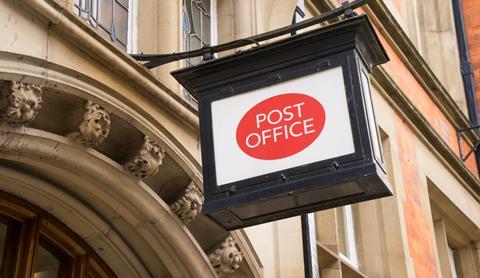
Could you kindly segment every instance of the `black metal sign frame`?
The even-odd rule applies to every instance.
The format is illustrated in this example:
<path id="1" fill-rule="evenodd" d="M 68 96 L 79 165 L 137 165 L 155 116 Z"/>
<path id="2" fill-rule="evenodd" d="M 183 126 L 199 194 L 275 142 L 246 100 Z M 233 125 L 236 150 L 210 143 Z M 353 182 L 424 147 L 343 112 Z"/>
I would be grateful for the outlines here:
<path id="1" fill-rule="evenodd" d="M 384 62 L 388 59 L 366 16 L 358 16 L 323 28 L 305 33 L 242 53 L 171 73 L 199 102 L 200 126 L 205 199 L 204 212 L 226 229 L 234 229 L 309 212 L 391 195 L 381 156 L 374 152 L 373 140 L 378 140 L 377 134 L 372 134 L 366 107 L 371 100 L 363 88 L 369 88 L 369 84 L 362 84 L 362 74 L 370 72 L 371 67 Z M 218 185 L 216 179 L 214 140 L 213 136 L 211 102 L 319 72 L 341 66 L 343 75 L 355 152 L 350 154 L 278 171 L 223 185 Z"/>

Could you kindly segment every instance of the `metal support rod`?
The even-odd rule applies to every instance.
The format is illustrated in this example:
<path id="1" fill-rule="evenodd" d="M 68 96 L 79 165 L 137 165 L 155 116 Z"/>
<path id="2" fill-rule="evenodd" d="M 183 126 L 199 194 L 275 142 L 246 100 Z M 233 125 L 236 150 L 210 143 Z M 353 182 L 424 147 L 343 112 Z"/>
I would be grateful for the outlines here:
<path id="1" fill-rule="evenodd" d="M 457 133 L 463 133 L 463 132 L 475 129 L 480 129 L 480 125 L 475 125 L 477 126 L 468 127 L 468 128 L 459 129 L 458 128 Z"/>
<path id="2" fill-rule="evenodd" d="M 366 3 L 365 0 L 356 0 L 347 5 L 343 5 L 340 7 L 326 12 L 318 16 L 287 26 L 264 33 L 214 46 L 207 46 L 200 49 L 184 52 L 165 54 L 130 54 L 133 58 L 139 61 L 146 61 L 144 66 L 150 69 L 170 62 L 201 56 L 206 52 L 215 53 L 221 52 L 253 44 L 258 44 L 260 42 L 274 38 L 300 30 L 342 15 L 346 12 L 362 6 Z"/>
<path id="3" fill-rule="evenodd" d="M 302 214 L 301 217 L 302 243 L 303 249 L 304 273 L 304 278 L 319 278 L 319 271 L 317 261 L 316 236 L 313 214 Z M 292 20 L 292 24 L 297 24 L 297 15 L 304 19 L 305 14 L 302 9 L 296 6 L 294 11 Z M 296 30 L 291 32 L 291 36 L 296 35 L 298 31 Z"/>
<path id="4" fill-rule="evenodd" d="M 292 23 L 290 24 L 294 24 L 297 23 L 297 15 L 301 17 L 303 19 L 305 16 L 305 14 L 303 10 L 297 5 L 294 10 L 293 16 L 292 19 Z M 291 34 L 293 36 L 297 34 L 297 31 L 292 31 Z"/>
<path id="5" fill-rule="evenodd" d="M 467 128 L 460 129 L 456 131 L 458 147 L 459 149 L 459 155 L 462 161 L 466 161 L 470 155 L 476 151 L 480 145 L 480 141 L 477 141 L 474 145 L 465 156 L 466 157 L 463 156 L 462 145 L 461 146 L 462 140 L 462 134 L 467 131 L 475 129 L 480 129 L 480 125 L 475 125 L 477 126 L 474 126 Z"/>
<path id="6" fill-rule="evenodd" d="M 313 213 L 301 215 L 302 236 L 303 250 L 304 264 L 304 268 L 305 278 L 320 278 L 319 269 L 317 259 L 317 252 L 316 237 L 314 215 Z"/>

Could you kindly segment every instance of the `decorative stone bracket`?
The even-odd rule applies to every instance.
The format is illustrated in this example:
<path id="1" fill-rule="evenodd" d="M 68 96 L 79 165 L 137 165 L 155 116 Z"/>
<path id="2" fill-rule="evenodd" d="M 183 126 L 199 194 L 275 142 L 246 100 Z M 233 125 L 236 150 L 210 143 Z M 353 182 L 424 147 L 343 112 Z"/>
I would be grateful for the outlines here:
<path id="1" fill-rule="evenodd" d="M 182 196 L 174 203 L 170 207 L 175 214 L 186 224 L 192 221 L 197 215 L 201 213 L 201 210 L 204 202 L 204 198 L 203 194 L 197 186 L 196 186 L 192 180 L 186 188 Z"/>
<path id="2" fill-rule="evenodd" d="M 42 98 L 42 88 L 40 85 L 30 84 L 14 81 L 0 80 L 0 121 L 13 126 L 20 126 L 28 123 L 35 118 L 40 108 L 43 101 Z"/>
<path id="3" fill-rule="evenodd" d="M 162 163 L 165 152 L 163 148 L 161 147 L 154 141 L 147 136 L 145 136 L 145 141 L 143 145 L 136 156 L 130 161 L 124 164 L 124 168 L 128 171 L 134 174 L 136 177 L 143 178 L 154 175 L 158 170 L 159 167 Z"/>
<path id="4" fill-rule="evenodd" d="M 83 122 L 79 126 L 79 131 L 71 133 L 68 136 L 69 138 L 87 146 L 92 147 L 96 146 L 100 144 L 105 140 L 109 133 L 111 122 L 109 114 L 99 105 L 91 101 L 87 101 L 85 105 L 85 112 L 83 118 Z"/>
<path id="5" fill-rule="evenodd" d="M 221 247 L 215 250 L 208 256 L 211 264 L 214 269 L 216 273 L 219 277 L 225 277 L 232 273 L 239 268 L 241 263 L 243 260 L 243 255 L 236 244 L 232 236 L 230 235 L 221 243 Z"/>

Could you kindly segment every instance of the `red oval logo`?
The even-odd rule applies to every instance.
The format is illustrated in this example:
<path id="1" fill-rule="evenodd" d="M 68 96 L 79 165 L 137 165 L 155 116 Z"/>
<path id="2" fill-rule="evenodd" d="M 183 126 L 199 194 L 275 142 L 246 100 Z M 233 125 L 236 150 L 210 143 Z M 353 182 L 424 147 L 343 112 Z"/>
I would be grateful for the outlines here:
<path id="1" fill-rule="evenodd" d="M 288 93 L 269 98 L 257 104 L 246 113 L 240 121 L 236 131 L 236 137 L 237 143 L 243 152 L 252 157 L 264 160 L 272 160 L 284 158 L 291 156 L 303 150 L 315 141 L 322 131 L 325 123 L 325 111 L 321 103 L 312 97 L 304 94 L 296 93 Z"/>

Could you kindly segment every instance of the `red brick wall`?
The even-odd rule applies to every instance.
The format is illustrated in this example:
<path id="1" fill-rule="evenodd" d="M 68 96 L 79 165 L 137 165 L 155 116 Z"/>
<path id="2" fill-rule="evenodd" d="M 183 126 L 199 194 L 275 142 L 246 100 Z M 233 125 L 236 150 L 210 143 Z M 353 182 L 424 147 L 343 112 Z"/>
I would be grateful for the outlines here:
<path id="1" fill-rule="evenodd" d="M 480 111 L 480 0 L 463 0 L 462 2 L 463 6 L 463 10 L 465 26 L 467 30 L 467 37 L 469 44 L 469 48 L 472 61 L 474 68 L 475 81 L 476 91 L 476 95 L 478 111 Z"/>
<path id="2" fill-rule="evenodd" d="M 398 117 L 395 117 L 400 159 L 402 167 L 402 173 L 405 193 L 404 208 L 405 221 L 406 227 L 409 250 L 409 254 L 413 261 L 415 270 L 416 277 L 428 278 L 429 277 L 438 277 L 432 238 L 433 232 L 428 224 L 429 217 L 424 217 L 422 207 L 421 197 L 420 187 L 420 179 L 418 171 L 418 162 L 416 158 L 415 145 L 415 136 L 406 124 Z"/>
<path id="3" fill-rule="evenodd" d="M 402 61 L 395 51 L 389 44 L 378 30 L 376 29 L 378 35 L 390 59 L 388 63 L 382 65 L 386 70 L 402 91 L 421 113 L 439 135 L 452 150 L 454 153 L 459 154 L 455 127 L 453 126 L 445 115 L 433 101 L 419 82 Z M 468 168 L 476 175 L 478 175 L 475 158 L 474 156 L 470 156 L 466 163 Z M 465 150 L 469 149 L 469 146 L 463 140 L 462 149 Z"/>
<path id="4" fill-rule="evenodd" d="M 389 44 L 378 27 L 374 26 L 376 32 L 390 59 L 388 63 L 382 65 L 398 86 L 407 97 L 431 125 L 434 129 L 455 154 L 459 154 L 457 139 L 456 134 L 456 129 L 446 116 L 434 102 L 416 78 L 403 62 L 397 53 Z M 466 162 L 467 166 L 474 175 L 479 176 L 476 164 L 475 156 L 473 154 Z M 464 155 L 471 147 L 463 140 L 462 148 Z M 466 1 L 478 2 L 477 6 L 480 6 L 480 0 L 463 0 Z M 356 10 L 360 13 L 364 13 L 364 9 L 360 8 Z M 477 77 L 480 77 L 480 72 L 478 72 Z M 480 89 L 480 85 L 476 88 Z"/>

